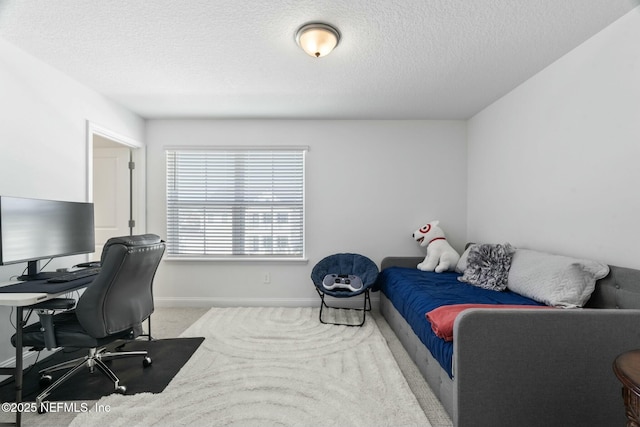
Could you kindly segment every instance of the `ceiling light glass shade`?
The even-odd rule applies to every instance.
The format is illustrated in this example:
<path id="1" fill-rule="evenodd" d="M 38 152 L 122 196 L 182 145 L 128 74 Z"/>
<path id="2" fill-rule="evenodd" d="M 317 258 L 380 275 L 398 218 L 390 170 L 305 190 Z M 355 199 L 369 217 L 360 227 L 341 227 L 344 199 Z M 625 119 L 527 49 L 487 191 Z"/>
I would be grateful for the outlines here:
<path id="1" fill-rule="evenodd" d="M 316 57 L 321 57 L 330 53 L 337 45 L 340 39 L 340 34 L 336 29 L 326 24 L 318 23 L 312 23 L 301 27 L 296 34 L 296 41 L 303 50 L 310 55 Z"/>

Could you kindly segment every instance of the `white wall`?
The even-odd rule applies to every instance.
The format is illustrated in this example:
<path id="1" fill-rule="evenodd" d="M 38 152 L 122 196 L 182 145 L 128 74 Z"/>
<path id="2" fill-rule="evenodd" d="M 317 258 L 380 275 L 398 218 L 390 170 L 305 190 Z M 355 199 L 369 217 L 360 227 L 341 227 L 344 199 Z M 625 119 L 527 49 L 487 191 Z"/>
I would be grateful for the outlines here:
<path id="1" fill-rule="evenodd" d="M 88 120 L 119 133 L 141 141 L 144 137 L 144 121 L 138 117 L 18 49 L 0 38 L 0 195 L 80 201 L 85 201 L 87 192 L 86 181 L 87 171 L 86 122 Z M 0 306 L 0 362 L 11 358 L 15 353 L 9 342 L 9 338 L 14 332 L 9 323 L 10 309 Z M 14 275 L 21 273 L 27 264 L 0 267 L 0 282 L 4 282 Z M 58 259 L 57 264 L 68 266 L 66 259 Z"/>
<path id="2" fill-rule="evenodd" d="M 325 256 L 339 252 L 354 252 L 366 255 L 378 263 L 387 255 L 425 255 L 411 237 L 411 233 L 429 220 L 439 219 L 452 244 L 459 249 L 463 248 L 466 235 L 466 124 L 460 121 L 385 121 L 191 120 L 150 120 L 147 124 L 147 162 L 148 230 L 164 236 L 166 232 L 165 187 L 165 146 L 190 145 L 307 145 L 306 220 L 307 263 L 265 262 L 201 262 L 163 261 L 155 282 L 154 292 L 159 301 L 174 304 L 275 304 L 286 305 L 317 304 L 318 300 L 309 277 L 312 267 Z M 271 284 L 262 284 L 264 273 L 271 273 Z M 346 209 L 337 207 L 340 202 L 346 203 Z"/>
<path id="3" fill-rule="evenodd" d="M 640 239 L 640 200 L 638 187 L 640 176 L 640 6 L 592 38 L 468 121 L 468 220 L 469 240 L 483 242 L 510 242 L 515 245 L 592 258 L 616 265 L 640 268 L 637 246 Z"/>

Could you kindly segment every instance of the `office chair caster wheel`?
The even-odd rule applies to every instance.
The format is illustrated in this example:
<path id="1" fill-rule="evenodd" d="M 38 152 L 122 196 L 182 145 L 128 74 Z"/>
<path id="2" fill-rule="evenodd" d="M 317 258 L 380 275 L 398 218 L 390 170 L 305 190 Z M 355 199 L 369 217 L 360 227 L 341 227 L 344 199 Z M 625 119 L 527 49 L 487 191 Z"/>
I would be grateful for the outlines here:
<path id="1" fill-rule="evenodd" d="M 148 367 L 152 365 L 152 359 L 148 356 L 146 356 L 143 360 L 143 367 Z"/>
<path id="2" fill-rule="evenodd" d="M 127 389 L 126 386 L 122 385 L 120 385 L 115 388 L 115 392 L 119 394 L 123 395 L 125 394 Z"/>
<path id="3" fill-rule="evenodd" d="M 45 387 L 49 386 L 52 382 L 52 376 L 48 374 L 42 374 L 39 380 L 39 384 L 41 387 Z"/>

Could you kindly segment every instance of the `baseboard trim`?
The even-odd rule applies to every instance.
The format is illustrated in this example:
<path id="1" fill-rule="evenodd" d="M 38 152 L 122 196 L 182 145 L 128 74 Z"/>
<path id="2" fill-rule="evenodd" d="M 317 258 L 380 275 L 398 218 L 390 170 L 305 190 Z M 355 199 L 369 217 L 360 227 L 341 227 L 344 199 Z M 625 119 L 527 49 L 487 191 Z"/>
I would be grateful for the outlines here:
<path id="1" fill-rule="evenodd" d="M 311 298 L 249 298 L 227 297 L 155 297 L 154 299 L 156 306 L 161 307 L 312 307 L 319 306 L 320 302 L 319 297 Z M 341 299 L 335 298 L 331 300 L 330 305 L 340 307 L 353 307 L 357 308 L 362 305 L 362 301 L 361 297 L 353 297 L 355 298 Z M 379 295 L 371 294 L 371 303 L 373 307 L 379 307 Z"/>

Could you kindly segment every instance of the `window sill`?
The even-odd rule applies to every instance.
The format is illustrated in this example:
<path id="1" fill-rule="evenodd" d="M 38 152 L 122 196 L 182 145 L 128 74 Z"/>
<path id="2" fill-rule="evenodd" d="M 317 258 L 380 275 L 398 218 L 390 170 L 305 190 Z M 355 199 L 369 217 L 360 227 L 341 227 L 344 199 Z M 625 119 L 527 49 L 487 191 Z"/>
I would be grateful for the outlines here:
<path id="1" fill-rule="evenodd" d="M 175 262 L 212 262 L 216 263 L 223 262 L 258 262 L 281 263 L 308 263 L 308 258 L 290 258 L 284 257 L 280 258 L 266 257 L 206 257 L 184 256 L 168 256 L 164 257 L 164 261 Z"/>

